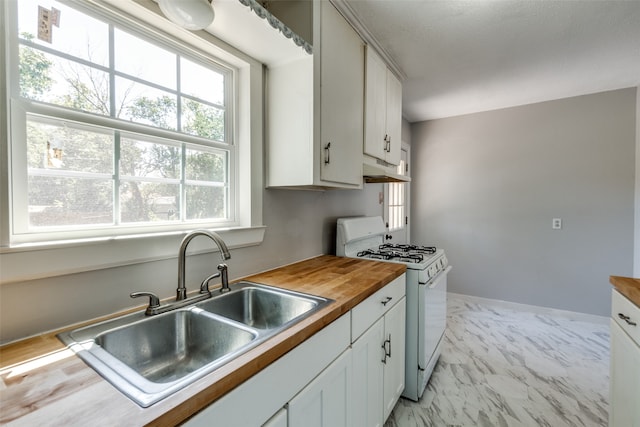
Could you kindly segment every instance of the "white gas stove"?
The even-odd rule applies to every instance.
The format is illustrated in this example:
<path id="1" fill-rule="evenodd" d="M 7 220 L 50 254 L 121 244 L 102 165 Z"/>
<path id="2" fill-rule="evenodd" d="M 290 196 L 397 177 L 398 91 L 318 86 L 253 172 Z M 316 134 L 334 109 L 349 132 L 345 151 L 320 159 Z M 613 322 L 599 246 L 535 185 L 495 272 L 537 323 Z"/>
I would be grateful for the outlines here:
<path id="1" fill-rule="evenodd" d="M 407 308 L 406 331 L 405 373 L 405 390 L 402 395 L 415 401 L 420 398 L 441 352 L 442 340 L 446 324 L 446 299 L 447 275 L 451 268 L 443 250 L 430 246 L 385 243 L 386 228 L 381 217 L 365 217 L 341 218 L 337 220 L 336 245 L 336 255 L 357 258 L 362 258 L 386 262 L 403 263 L 407 266 L 406 281 L 406 300 Z"/>

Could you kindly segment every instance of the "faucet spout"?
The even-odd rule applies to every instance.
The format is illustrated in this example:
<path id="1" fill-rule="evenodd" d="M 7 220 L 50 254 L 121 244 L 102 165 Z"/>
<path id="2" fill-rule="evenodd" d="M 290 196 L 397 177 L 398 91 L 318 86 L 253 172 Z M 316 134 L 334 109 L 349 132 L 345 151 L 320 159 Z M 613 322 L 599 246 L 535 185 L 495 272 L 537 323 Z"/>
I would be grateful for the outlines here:
<path id="1" fill-rule="evenodd" d="M 211 239 L 218 247 L 223 262 L 231 258 L 227 245 L 217 233 L 206 230 L 194 230 L 185 236 L 180 246 L 178 258 L 178 284 L 176 300 L 184 300 L 187 296 L 185 281 L 185 277 L 186 251 L 189 244 L 196 236 L 205 236 Z M 226 274 L 222 274 L 223 284 L 228 289 L 228 282 L 224 283 L 226 278 Z"/>

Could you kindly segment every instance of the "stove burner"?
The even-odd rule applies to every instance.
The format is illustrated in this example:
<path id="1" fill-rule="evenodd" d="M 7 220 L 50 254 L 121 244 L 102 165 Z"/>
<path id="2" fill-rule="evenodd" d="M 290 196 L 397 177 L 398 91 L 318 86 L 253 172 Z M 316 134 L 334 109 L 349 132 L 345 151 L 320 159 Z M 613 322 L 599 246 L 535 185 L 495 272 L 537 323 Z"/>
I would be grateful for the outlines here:
<path id="1" fill-rule="evenodd" d="M 356 253 L 358 257 L 363 257 L 372 259 L 395 260 L 411 263 L 419 263 L 423 261 L 423 255 L 418 253 L 413 254 L 402 251 L 392 250 L 384 250 L 376 251 L 369 249 Z"/>
<path id="2" fill-rule="evenodd" d="M 376 254 L 377 253 L 370 249 L 368 249 L 357 253 L 357 257 L 365 257 Z"/>
<path id="3" fill-rule="evenodd" d="M 379 250 L 387 250 L 391 249 L 393 250 L 397 250 L 408 253 L 415 253 L 434 254 L 436 251 L 436 247 L 430 246 L 423 246 L 407 244 L 391 244 L 387 243 L 379 246 Z"/>

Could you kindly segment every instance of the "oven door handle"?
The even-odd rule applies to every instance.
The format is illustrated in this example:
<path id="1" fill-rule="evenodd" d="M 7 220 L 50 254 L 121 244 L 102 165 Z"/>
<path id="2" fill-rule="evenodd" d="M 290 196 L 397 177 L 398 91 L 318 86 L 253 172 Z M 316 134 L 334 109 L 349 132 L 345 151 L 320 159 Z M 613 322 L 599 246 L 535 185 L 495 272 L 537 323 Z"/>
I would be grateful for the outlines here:
<path id="1" fill-rule="evenodd" d="M 449 273 L 452 268 L 451 264 L 450 266 L 447 266 L 445 270 L 441 272 L 433 278 L 427 282 L 419 282 L 420 285 L 427 285 L 427 287 L 431 289 L 435 287 L 436 283 L 442 275 L 445 275 Z"/>

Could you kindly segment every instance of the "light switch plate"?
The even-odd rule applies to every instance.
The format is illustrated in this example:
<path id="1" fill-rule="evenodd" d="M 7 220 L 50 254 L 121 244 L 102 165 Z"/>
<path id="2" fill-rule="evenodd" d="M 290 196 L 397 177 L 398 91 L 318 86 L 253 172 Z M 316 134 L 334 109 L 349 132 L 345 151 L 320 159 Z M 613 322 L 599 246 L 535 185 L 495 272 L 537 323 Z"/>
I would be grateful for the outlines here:
<path id="1" fill-rule="evenodd" d="M 561 229 L 562 227 L 562 219 L 560 218 L 553 218 L 552 223 L 552 229 Z"/>

